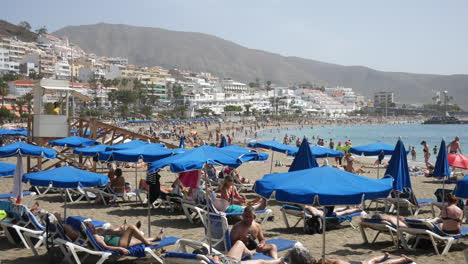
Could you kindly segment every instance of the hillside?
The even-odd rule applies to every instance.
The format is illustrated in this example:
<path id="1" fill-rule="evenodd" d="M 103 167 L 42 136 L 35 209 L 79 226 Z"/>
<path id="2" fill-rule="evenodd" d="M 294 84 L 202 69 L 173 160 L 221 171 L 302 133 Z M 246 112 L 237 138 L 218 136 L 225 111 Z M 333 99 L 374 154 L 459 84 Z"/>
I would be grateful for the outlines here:
<path id="1" fill-rule="evenodd" d="M 33 32 L 27 30 L 23 28 L 3 20 L 0 20 L 0 37 L 5 37 L 7 38 L 16 37 L 20 40 L 27 42 L 35 41 L 37 37 L 37 34 Z"/>
<path id="2" fill-rule="evenodd" d="M 288 57 L 259 50 L 250 49 L 214 36 L 198 33 L 172 31 L 158 28 L 138 27 L 125 25 L 105 24 L 101 24 L 77 26 L 68 26 L 53 33 L 57 36 L 67 36 L 72 41 L 88 52 L 92 52 L 104 56 L 120 56 L 127 57 L 132 64 L 147 66 L 158 65 L 168 68 L 178 68 L 196 71 L 205 71 L 210 72 L 220 77 L 229 77 L 246 82 L 250 82 L 258 78 L 283 85 L 307 81 L 334 86 L 342 86 L 351 87 L 364 95 L 372 97 L 375 91 L 392 91 L 396 92 L 397 101 L 404 103 L 416 102 L 421 103 L 429 103 L 433 95 L 432 91 L 441 89 L 448 90 L 456 103 L 468 110 L 468 75 L 441 75 L 417 74 L 379 71 L 360 66 L 344 66 L 295 57 Z"/>

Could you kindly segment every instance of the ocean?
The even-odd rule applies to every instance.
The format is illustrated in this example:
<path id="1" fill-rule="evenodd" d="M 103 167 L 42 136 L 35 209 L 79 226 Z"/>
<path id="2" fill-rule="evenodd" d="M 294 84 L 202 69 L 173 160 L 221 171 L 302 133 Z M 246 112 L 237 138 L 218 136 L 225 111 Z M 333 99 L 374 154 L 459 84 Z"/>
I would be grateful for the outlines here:
<path id="1" fill-rule="evenodd" d="M 258 134 L 257 141 L 274 140 L 282 142 L 285 134 L 294 135 L 301 138 L 306 136 L 311 144 L 316 144 L 318 137 L 324 139 L 325 144 L 328 148 L 328 143 L 331 137 L 336 146 L 339 140 L 343 142 L 350 138 L 353 146 L 368 144 L 380 141 L 388 144 L 395 145 L 399 137 L 401 137 L 407 150 L 410 146 L 414 146 L 417 153 L 417 161 L 424 161 L 422 144 L 420 145 L 421 141 L 425 140 L 430 147 L 431 153 L 430 161 L 434 163 L 437 156 L 431 151 L 436 144 L 439 149 L 442 137 L 448 145 L 456 136 L 460 136 L 461 148 L 464 153 L 468 155 L 468 125 L 425 125 L 412 123 L 410 124 L 365 125 L 326 126 L 314 126 L 295 127 L 276 129 L 267 129 Z"/>

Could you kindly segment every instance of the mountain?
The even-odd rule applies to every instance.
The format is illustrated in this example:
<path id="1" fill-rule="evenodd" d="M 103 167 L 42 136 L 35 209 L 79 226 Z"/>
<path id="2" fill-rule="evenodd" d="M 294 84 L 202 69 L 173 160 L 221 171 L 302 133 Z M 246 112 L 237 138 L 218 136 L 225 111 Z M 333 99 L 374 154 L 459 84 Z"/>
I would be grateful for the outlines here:
<path id="1" fill-rule="evenodd" d="M 376 91 L 394 91 L 398 102 L 405 103 L 430 103 L 434 90 L 448 90 L 450 95 L 454 96 L 454 102 L 468 110 L 468 75 L 447 75 L 417 74 L 397 72 L 384 72 L 360 66 L 344 66 L 295 57 L 290 57 L 259 50 L 250 49 L 229 41 L 213 36 L 201 33 L 172 31 L 164 29 L 100 23 L 100 24 L 64 27 L 52 34 L 61 37 L 67 37 L 87 52 L 91 52 L 103 56 L 116 56 L 127 57 L 131 64 L 146 66 L 158 65 L 168 68 L 177 68 L 198 71 L 210 72 L 219 77 L 228 77 L 248 83 L 258 78 L 265 81 L 270 80 L 274 83 L 283 85 L 308 81 L 313 83 L 326 85 L 351 87 L 360 93 L 371 98 Z"/>
<path id="2" fill-rule="evenodd" d="M 0 37 L 11 38 L 11 37 L 15 37 L 22 41 L 28 42 L 35 41 L 37 37 L 37 34 L 26 29 L 10 23 L 6 21 L 2 20 L 0 20 Z"/>

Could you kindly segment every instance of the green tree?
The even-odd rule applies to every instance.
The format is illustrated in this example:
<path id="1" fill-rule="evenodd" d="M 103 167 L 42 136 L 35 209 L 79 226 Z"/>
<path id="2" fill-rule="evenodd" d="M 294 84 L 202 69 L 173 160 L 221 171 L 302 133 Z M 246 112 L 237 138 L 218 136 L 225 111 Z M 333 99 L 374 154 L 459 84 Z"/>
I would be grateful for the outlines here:
<path id="1" fill-rule="evenodd" d="M 23 108 L 27 103 L 27 101 L 22 97 L 18 97 L 16 100 L 16 104 L 19 108 L 18 111 L 21 117 L 23 114 Z"/>
<path id="2" fill-rule="evenodd" d="M 268 80 L 266 83 L 266 90 L 268 91 L 272 90 L 271 85 L 271 81 Z"/>
<path id="3" fill-rule="evenodd" d="M 130 90 L 114 90 L 108 94 L 109 100 L 111 103 L 115 101 L 117 101 L 121 103 L 117 108 L 123 118 L 126 119 L 128 115 L 129 104 L 135 103 L 136 101 L 136 95 L 134 91 Z"/>
<path id="4" fill-rule="evenodd" d="M 35 32 L 40 35 L 43 34 L 48 34 L 48 30 L 47 30 L 46 26 L 42 26 L 42 27 L 36 30 Z"/>
<path id="5" fill-rule="evenodd" d="M 4 107 L 5 96 L 7 96 L 9 92 L 9 88 L 7 83 L 3 81 L 0 81 L 0 95 L 2 98 L 2 107 Z"/>
<path id="6" fill-rule="evenodd" d="M 232 105 L 228 105 L 224 107 L 224 111 L 227 112 L 241 112 L 242 110 L 243 109 L 239 106 Z"/>
<path id="7" fill-rule="evenodd" d="M 5 120 L 9 120 L 12 119 L 12 113 L 6 108 L 2 106 L 0 109 L 0 122 L 3 123 L 4 123 Z"/>
<path id="8" fill-rule="evenodd" d="M 32 27 L 31 27 L 30 23 L 29 23 L 26 21 L 22 21 L 17 25 L 20 27 L 26 30 L 30 31 Z"/>
<path id="9" fill-rule="evenodd" d="M 152 115 L 153 111 L 153 110 L 152 106 L 144 104 L 142 105 L 140 105 L 139 109 L 139 113 L 145 116 L 146 119 L 150 119 Z"/>
<path id="10" fill-rule="evenodd" d="M 249 115 L 250 113 L 250 108 L 253 106 L 250 104 L 245 104 L 244 107 L 246 109 L 245 113 L 246 111 L 246 115 Z"/>

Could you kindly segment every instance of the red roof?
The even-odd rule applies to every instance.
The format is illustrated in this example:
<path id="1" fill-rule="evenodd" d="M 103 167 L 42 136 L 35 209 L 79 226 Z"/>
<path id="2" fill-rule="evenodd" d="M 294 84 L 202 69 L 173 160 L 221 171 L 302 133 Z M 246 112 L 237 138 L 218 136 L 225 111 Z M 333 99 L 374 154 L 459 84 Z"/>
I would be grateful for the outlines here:
<path id="1" fill-rule="evenodd" d="M 35 82 L 34 82 L 30 80 L 18 80 L 10 82 L 11 83 L 12 83 L 17 86 L 26 86 L 30 87 L 35 86 Z"/>

